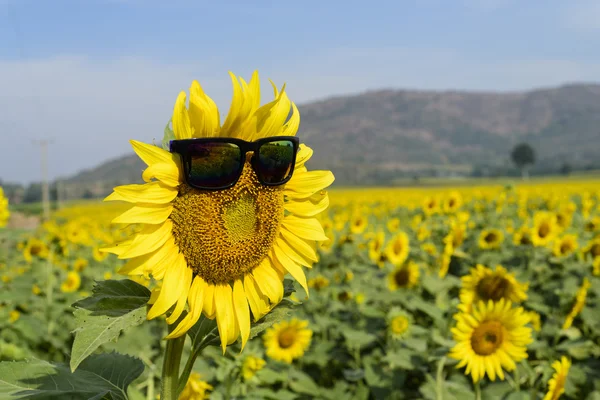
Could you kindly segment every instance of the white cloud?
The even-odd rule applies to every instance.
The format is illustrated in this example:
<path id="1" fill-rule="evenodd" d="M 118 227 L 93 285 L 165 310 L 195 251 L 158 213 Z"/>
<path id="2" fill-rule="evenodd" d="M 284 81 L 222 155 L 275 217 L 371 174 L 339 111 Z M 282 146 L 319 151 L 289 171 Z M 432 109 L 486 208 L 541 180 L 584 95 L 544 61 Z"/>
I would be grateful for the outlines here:
<path id="1" fill-rule="evenodd" d="M 46 137 L 53 138 L 55 142 L 50 148 L 50 177 L 72 174 L 83 168 L 93 167 L 109 158 L 130 152 L 128 139 L 146 140 L 161 139 L 163 128 L 170 115 L 178 91 L 188 88 L 192 79 L 198 79 L 225 114 L 229 106 L 231 88 L 226 66 L 220 60 L 207 60 L 201 63 L 167 64 L 140 58 L 124 58 L 108 61 L 64 56 L 50 59 L 16 62 L 0 62 L 0 140 L 0 180 L 35 181 L 39 176 L 39 150 L 31 144 L 31 140 Z M 273 96 L 266 78 L 271 78 L 279 85 L 286 81 L 290 98 L 299 103 L 340 94 L 354 93 L 379 88 L 457 89 L 480 90 L 517 90 L 543 86 L 551 86 L 573 81 L 600 81 L 600 65 L 557 60 L 521 60 L 492 63 L 469 59 L 452 50 L 396 48 L 369 49 L 361 48 L 343 48 L 310 54 L 303 54 L 266 60 L 261 65 L 234 67 L 234 72 L 249 78 L 254 66 L 260 70 L 263 83 L 263 102 Z"/>

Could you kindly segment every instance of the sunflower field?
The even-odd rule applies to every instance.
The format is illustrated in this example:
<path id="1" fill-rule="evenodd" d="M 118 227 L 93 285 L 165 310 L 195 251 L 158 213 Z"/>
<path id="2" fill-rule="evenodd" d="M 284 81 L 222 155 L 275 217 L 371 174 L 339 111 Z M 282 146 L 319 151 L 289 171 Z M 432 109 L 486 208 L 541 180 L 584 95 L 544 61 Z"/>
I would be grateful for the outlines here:
<path id="1" fill-rule="evenodd" d="M 502 186 L 331 190 L 329 210 L 317 215 L 328 239 L 318 248 L 318 259 L 306 273 L 306 283 L 286 279 L 284 296 L 277 306 L 253 324 L 242 352 L 241 339 L 223 348 L 213 334 L 215 322 L 207 318 L 187 331 L 186 352 L 202 348 L 194 361 L 175 366 L 190 377 L 180 389 L 179 399 L 600 399 L 600 182 L 588 180 L 567 180 Z M 163 317 L 146 321 L 146 306 L 154 283 L 150 276 L 119 276 L 126 261 L 101 250 L 137 231 L 136 224 L 109 224 L 128 207 L 122 202 L 102 203 L 87 202 L 64 207 L 33 232 L 0 228 L 0 398 L 157 399 L 168 331 Z M 7 203 L 0 198 L 0 226 L 8 219 Z M 110 306 L 119 297 L 118 308 Z"/>

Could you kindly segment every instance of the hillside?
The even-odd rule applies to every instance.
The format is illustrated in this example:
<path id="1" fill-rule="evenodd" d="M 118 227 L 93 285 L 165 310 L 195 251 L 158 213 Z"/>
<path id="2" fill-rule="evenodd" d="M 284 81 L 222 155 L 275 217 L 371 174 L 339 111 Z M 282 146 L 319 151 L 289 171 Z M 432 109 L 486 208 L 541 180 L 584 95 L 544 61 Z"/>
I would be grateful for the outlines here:
<path id="1" fill-rule="evenodd" d="M 348 96 L 332 98 L 299 106 L 301 115 L 300 138 L 316 150 L 310 164 L 310 168 L 334 170 L 338 184 L 392 183 L 394 179 L 404 176 L 443 175 L 470 175 L 474 168 L 507 168 L 510 164 L 508 155 L 512 146 L 521 141 L 528 141 L 538 153 L 538 165 L 558 169 L 564 162 L 581 167 L 595 163 L 600 150 L 600 84 L 573 84 L 556 88 L 510 93 L 492 93 L 449 91 L 439 92 L 431 91 L 383 90 Z M 135 156 L 127 156 L 106 163 L 94 169 L 84 171 L 68 180 L 72 183 L 95 182 L 101 181 L 111 185 L 139 179 L 143 165 Z"/>

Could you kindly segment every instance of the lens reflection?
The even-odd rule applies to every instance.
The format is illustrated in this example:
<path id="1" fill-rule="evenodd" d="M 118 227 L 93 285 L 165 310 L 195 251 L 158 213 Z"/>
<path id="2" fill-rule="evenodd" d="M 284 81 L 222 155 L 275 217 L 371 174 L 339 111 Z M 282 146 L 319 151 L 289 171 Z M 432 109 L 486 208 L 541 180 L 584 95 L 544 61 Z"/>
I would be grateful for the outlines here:
<path id="1" fill-rule="evenodd" d="M 258 150 L 258 155 L 256 168 L 259 179 L 264 183 L 276 184 L 284 181 L 289 177 L 294 161 L 294 142 L 287 140 L 282 140 L 264 143 Z"/>
<path id="2" fill-rule="evenodd" d="M 211 188 L 216 188 L 226 186 L 235 181 L 239 175 L 239 171 L 242 165 L 241 154 L 240 148 L 236 144 L 213 142 L 211 143 L 199 143 L 191 145 L 189 149 L 190 159 L 190 164 L 188 167 L 188 176 L 191 184 Z"/>

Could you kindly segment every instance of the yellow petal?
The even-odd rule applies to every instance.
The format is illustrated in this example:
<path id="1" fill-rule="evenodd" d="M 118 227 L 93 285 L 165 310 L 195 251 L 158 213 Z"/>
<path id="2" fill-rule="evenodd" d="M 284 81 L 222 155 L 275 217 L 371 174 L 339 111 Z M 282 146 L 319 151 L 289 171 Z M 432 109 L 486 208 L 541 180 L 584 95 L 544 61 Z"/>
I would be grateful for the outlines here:
<path id="1" fill-rule="evenodd" d="M 166 220 L 163 224 L 155 225 L 146 225 L 141 232 L 136 235 L 128 249 L 118 257 L 121 259 L 131 258 L 152 252 L 161 246 L 171 237 L 172 229 L 172 220 Z"/>
<path id="2" fill-rule="evenodd" d="M 135 184 L 119 186 L 113 189 L 124 201 L 132 203 L 166 204 L 172 201 L 178 194 L 178 190 L 167 186 L 159 182 L 152 182 L 141 185 Z"/>
<path id="3" fill-rule="evenodd" d="M 300 265 L 293 261 L 286 253 L 275 247 L 274 250 L 276 260 L 284 267 L 304 289 L 308 297 L 309 294 L 307 283 L 305 274 Z"/>
<path id="4" fill-rule="evenodd" d="M 215 136 L 220 128 L 220 118 L 218 108 L 212 99 L 206 95 L 201 86 L 198 82 L 194 80 L 190 88 L 189 114 L 190 120 L 195 132 L 194 137 L 211 137 Z"/>
<path id="5" fill-rule="evenodd" d="M 170 339 L 178 337 L 186 333 L 199 319 L 202 314 L 203 304 L 203 292 L 206 287 L 206 283 L 200 276 L 196 276 L 193 281 L 188 294 L 189 312 L 179 324 L 165 339 Z"/>
<path id="6" fill-rule="evenodd" d="M 292 260 L 296 263 L 302 266 L 308 267 L 310 268 L 315 262 L 304 257 L 298 252 L 294 249 L 284 240 L 279 240 L 274 244 L 273 248 L 276 254 L 280 253 L 284 253 Z"/>
<path id="7" fill-rule="evenodd" d="M 300 143 L 298 151 L 297 153 L 295 167 L 295 171 L 299 171 L 302 167 L 303 168 L 305 163 L 311 158 L 313 154 L 313 150 L 309 147 L 304 144 Z"/>
<path id="8" fill-rule="evenodd" d="M 328 240 L 319 221 L 314 218 L 301 218 L 291 215 L 287 215 L 282 222 L 282 228 L 286 229 L 297 236 L 307 240 L 324 241 Z"/>
<path id="9" fill-rule="evenodd" d="M 329 199 L 327 194 L 325 191 L 321 191 L 308 198 L 287 201 L 284 205 L 284 209 L 300 217 L 311 217 L 319 214 L 327 209 L 329 205 Z"/>
<path id="10" fill-rule="evenodd" d="M 229 339 L 231 335 L 231 331 L 235 331 L 235 327 L 232 323 L 235 318 L 233 314 L 232 290 L 228 283 L 224 285 L 216 285 L 214 297 L 216 312 L 217 325 L 221 342 L 223 353 L 225 353 L 227 344 L 229 344 Z"/>
<path id="11" fill-rule="evenodd" d="M 282 280 L 277 273 L 271 264 L 271 262 L 266 256 L 259 266 L 254 269 L 252 273 L 256 282 L 263 293 L 267 295 L 272 304 L 277 304 L 283 299 L 283 287 Z"/>
<path id="12" fill-rule="evenodd" d="M 185 139 L 189 139 L 193 137 L 194 132 L 191 126 L 188 111 L 186 107 L 186 95 L 184 91 L 179 93 L 179 94 L 175 103 L 172 121 L 174 134 L 177 140 Z"/>
<path id="13" fill-rule="evenodd" d="M 293 175 L 289 182 L 285 184 L 286 194 L 290 191 L 300 194 L 312 194 L 322 190 L 331 185 L 335 179 L 331 171 L 320 171 L 300 172 L 294 171 Z"/>
<path id="14" fill-rule="evenodd" d="M 169 262 L 168 257 L 170 256 L 173 258 L 178 253 L 174 252 L 169 242 L 174 245 L 173 239 L 171 238 L 162 246 L 158 249 L 150 253 L 133 258 L 126 263 L 118 272 L 122 274 L 137 276 L 138 275 L 146 275 L 150 273 L 153 273 L 155 268 L 157 269 L 161 267 L 164 269 L 164 264 Z M 163 279 L 158 277 L 153 276 L 157 279 Z"/>
<path id="15" fill-rule="evenodd" d="M 215 286 L 210 284 L 209 284 L 204 292 L 203 305 L 203 310 L 207 318 L 211 319 L 215 319 L 215 302 L 214 298 L 215 290 Z"/>
<path id="16" fill-rule="evenodd" d="M 243 285 L 241 280 L 235 280 L 233 288 L 233 300 L 235 315 L 237 319 L 241 335 L 242 344 L 241 348 L 243 351 L 250 334 L 250 314 L 249 307 Z"/>
<path id="17" fill-rule="evenodd" d="M 181 315 L 187 303 L 187 299 L 193 276 L 193 272 L 191 268 L 187 268 L 190 272 L 185 274 L 185 280 L 182 286 L 182 291 L 174 294 L 179 296 L 175 307 L 171 314 L 166 319 L 167 324 L 171 325 L 177 321 Z"/>
<path id="18" fill-rule="evenodd" d="M 183 181 L 181 177 L 181 170 L 176 163 L 158 163 L 150 166 L 145 169 L 142 174 L 142 179 L 146 182 L 150 182 L 154 178 L 160 181 L 166 185 L 175 188 Z"/>
<path id="19" fill-rule="evenodd" d="M 221 129 L 221 134 L 228 137 L 235 136 L 236 132 L 236 128 L 238 128 L 243 117 L 244 96 L 239 82 L 235 75 L 231 72 L 229 72 L 233 88 L 233 95 L 231 105 L 225 121 Z"/>
<path id="20" fill-rule="evenodd" d="M 244 287 L 245 293 L 253 315 L 255 323 L 257 321 L 269 312 L 270 308 L 268 297 L 261 291 L 254 278 L 251 274 L 246 274 L 244 278 Z"/>
<path id="21" fill-rule="evenodd" d="M 167 205 L 154 205 L 147 204 L 143 205 L 135 205 L 133 206 L 122 214 L 112 220 L 112 224 L 134 224 L 138 223 L 151 224 L 158 224 L 164 222 L 170 215 L 173 207 L 171 204 Z"/>
<path id="22" fill-rule="evenodd" d="M 113 191 L 111 194 L 106 197 L 103 201 L 127 201 L 126 198 Z"/>
<path id="23" fill-rule="evenodd" d="M 188 280 L 186 276 L 192 274 L 192 270 L 188 268 L 183 255 L 179 254 L 175 261 L 176 262 L 167 269 L 162 285 L 159 296 L 148 312 L 147 319 L 150 320 L 164 313 L 180 298 L 176 295 L 184 290 L 183 286 Z"/>
<path id="24" fill-rule="evenodd" d="M 286 94 L 283 92 L 276 100 L 263 106 L 256 111 L 257 121 L 257 132 L 254 139 L 258 139 L 266 137 L 281 135 L 282 129 L 290 111 L 290 102 Z"/>
<path id="25" fill-rule="evenodd" d="M 110 253 L 117 255 L 123 254 L 126 250 L 127 251 L 132 242 L 132 240 L 124 240 L 126 241 L 119 242 L 112 246 L 106 247 L 100 249 L 101 252 Z"/>
<path id="26" fill-rule="evenodd" d="M 298 130 L 300 123 L 300 115 L 298 110 L 295 104 L 291 101 L 292 113 L 290 119 L 286 123 L 282 132 L 282 136 L 295 136 Z"/>
<path id="27" fill-rule="evenodd" d="M 163 163 L 168 163 L 173 162 L 173 154 L 163 149 L 153 145 L 148 144 L 134 140 L 130 140 L 130 144 L 131 144 L 135 153 L 149 166 L 154 164 Z"/>
<path id="28" fill-rule="evenodd" d="M 294 249 L 298 252 L 305 258 L 314 262 L 318 261 L 318 256 L 317 256 L 315 248 L 309 244 L 309 243 L 290 232 L 286 230 L 280 230 L 280 233 L 286 242 Z"/>

